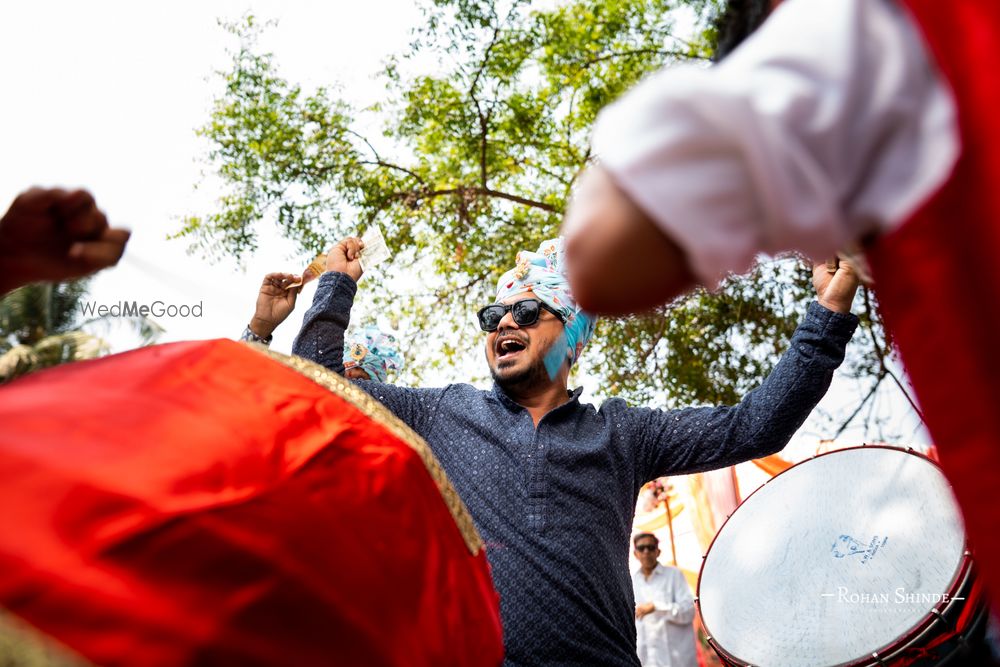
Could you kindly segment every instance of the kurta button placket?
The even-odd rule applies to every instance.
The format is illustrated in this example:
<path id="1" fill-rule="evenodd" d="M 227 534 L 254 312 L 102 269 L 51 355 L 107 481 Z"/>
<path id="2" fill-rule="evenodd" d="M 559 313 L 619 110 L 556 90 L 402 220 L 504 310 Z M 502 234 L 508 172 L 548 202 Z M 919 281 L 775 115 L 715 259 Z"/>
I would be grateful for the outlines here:
<path id="1" fill-rule="evenodd" d="M 545 529 L 545 504 L 547 486 L 545 476 L 545 448 L 548 441 L 546 434 L 547 430 L 544 417 L 534 430 L 531 449 L 537 454 L 529 460 L 528 494 L 527 503 L 529 511 L 529 527 L 537 532 Z"/>

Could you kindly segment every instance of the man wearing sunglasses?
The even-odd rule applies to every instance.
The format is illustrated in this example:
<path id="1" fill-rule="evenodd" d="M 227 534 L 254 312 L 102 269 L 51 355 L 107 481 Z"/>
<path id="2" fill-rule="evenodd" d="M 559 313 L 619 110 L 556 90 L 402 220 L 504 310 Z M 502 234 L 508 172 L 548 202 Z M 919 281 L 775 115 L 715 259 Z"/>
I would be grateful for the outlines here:
<path id="1" fill-rule="evenodd" d="M 642 667 L 694 667 L 698 666 L 693 625 L 695 609 L 690 587 L 680 568 L 659 564 L 660 551 L 658 538 L 653 533 L 643 532 L 633 538 L 634 554 L 640 565 L 631 575 L 636 605 L 635 610 L 637 638 L 637 650 Z"/>
<path id="2" fill-rule="evenodd" d="M 781 450 L 825 392 L 858 320 L 848 312 L 858 282 L 847 266 L 831 276 L 823 267 L 813 275 L 825 307 L 814 302 L 786 352 L 765 382 L 736 406 L 671 410 L 631 407 L 618 398 L 606 401 L 599 407 L 581 402 L 581 388 L 568 389 L 569 373 L 594 331 L 594 319 L 578 307 L 563 275 L 563 239 L 553 239 L 532 252 L 519 253 L 516 266 L 501 277 L 494 302 L 477 309 L 477 322 L 485 334 L 485 357 L 495 383 L 488 391 L 465 384 L 415 389 L 368 381 L 356 382 L 427 440 L 472 516 L 484 540 L 500 602 L 507 665 L 637 665 L 634 601 L 627 557 L 636 498 L 642 484 L 658 477 L 723 467 Z M 292 351 L 342 374 L 344 333 L 361 272 L 357 239 L 347 239 L 335 247 Z"/>

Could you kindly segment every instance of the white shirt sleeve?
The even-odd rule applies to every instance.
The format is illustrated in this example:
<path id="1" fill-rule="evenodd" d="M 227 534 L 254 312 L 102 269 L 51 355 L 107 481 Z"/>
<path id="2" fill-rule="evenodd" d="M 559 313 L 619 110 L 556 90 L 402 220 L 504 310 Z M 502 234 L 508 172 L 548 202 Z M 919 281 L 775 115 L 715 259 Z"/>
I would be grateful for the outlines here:
<path id="1" fill-rule="evenodd" d="M 680 625 L 690 625 L 693 621 L 695 611 L 693 597 L 688 583 L 680 569 L 670 567 L 667 571 L 669 575 L 668 580 L 672 601 L 666 608 L 666 617 L 669 622 Z"/>
<path id="2" fill-rule="evenodd" d="M 890 0 L 786 0 L 755 34 L 719 65 L 709 68 L 693 66 L 672 67 L 652 75 L 600 114 L 593 137 L 594 152 L 622 189 L 686 252 L 693 273 L 713 287 L 726 273 L 747 270 L 758 252 L 772 253 L 794 249 L 822 259 L 869 233 L 886 231 L 901 223 L 949 177 L 960 150 L 954 100 L 936 71 L 908 14 Z"/>

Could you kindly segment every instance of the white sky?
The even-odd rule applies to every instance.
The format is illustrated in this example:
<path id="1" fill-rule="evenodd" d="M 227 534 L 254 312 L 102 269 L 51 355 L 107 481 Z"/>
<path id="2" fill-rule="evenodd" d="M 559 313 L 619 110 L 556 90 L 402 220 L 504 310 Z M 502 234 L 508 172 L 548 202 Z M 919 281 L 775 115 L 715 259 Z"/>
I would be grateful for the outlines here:
<path id="1" fill-rule="evenodd" d="M 279 25 L 268 30 L 261 45 L 274 52 L 281 75 L 306 87 L 338 83 L 358 107 L 380 100 L 384 90 L 373 77 L 386 55 L 403 51 L 420 16 L 413 2 L 384 0 L 350 2 L 213 0 L 201 2 L 150 3 L 105 0 L 97 2 L 42 1 L 0 4 L 0 90 L 4 91 L 3 123 L 0 127 L 0 207 L 29 185 L 84 187 L 92 191 L 113 224 L 131 227 L 133 236 L 121 266 L 98 275 L 92 290 L 93 301 L 107 304 L 132 300 L 181 304 L 203 303 L 203 318 L 160 318 L 166 332 L 160 341 L 238 336 L 250 317 L 261 277 L 270 271 L 300 272 L 309 258 L 291 256 L 291 246 L 272 236 L 262 251 L 248 261 L 245 272 L 229 262 L 216 265 L 186 254 L 186 242 L 166 240 L 184 214 L 207 212 L 218 193 L 193 189 L 199 178 L 205 146 L 193 132 L 208 119 L 211 101 L 220 84 L 211 72 L 228 67 L 227 49 L 236 43 L 217 23 L 217 18 L 234 19 L 248 11 L 263 19 L 278 19 Z M 893 430 L 912 435 L 909 444 L 928 442 L 913 415 L 895 392 L 885 394 L 879 408 L 901 424 Z M 300 297 L 300 306 L 275 336 L 274 348 L 287 352 L 315 287 L 311 284 Z M 857 399 L 857 386 L 840 380 L 822 407 L 834 413 Z M 795 449 L 806 455 L 819 436 L 830 435 L 811 421 L 796 440 Z M 860 430 L 847 431 L 845 441 L 860 442 Z"/>
<path id="2" fill-rule="evenodd" d="M 195 191 L 205 147 L 193 132 L 208 119 L 212 96 L 220 84 L 210 73 L 228 67 L 227 47 L 232 48 L 236 41 L 216 24 L 217 17 L 236 18 L 248 10 L 264 19 L 279 19 L 279 27 L 268 30 L 262 45 L 277 54 L 283 75 L 307 86 L 340 82 L 360 105 L 380 100 L 381 89 L 373 77 L 385 55 L 402 50 L 419 15 L 411 2 L 370 1 L 366 3 L 226 0 L 207 2 L 147 3 L 126 1 L 2 3 L 0 9 L 0 85 L 5 101 L 0 139 L 0 201 L 4 207 L 20 191 L 32 185 L 87 187 L 114 224 L 132 228 L 133 236 L 121 266 L 98 275 L 92 292 L 94 301 L 105 303 L 136 299 L 141 302 L 204 303 L 203 319 L 161 318 L 165 341 L 238 335 L 250 317 L 261 277 L 271 270 L 301 271 L 305 264 L 299 259 L 289 259 L 291 246 L 273 237 L 243 272 L 232 264 L 211 265 L 196 256 L 187 256 L 185 241 L 166 241 L 183 214 L 207 212 L 218 193 Z M 301 307 L 276 335 L 276 348 L 288 351 L 305 307 Z"/>

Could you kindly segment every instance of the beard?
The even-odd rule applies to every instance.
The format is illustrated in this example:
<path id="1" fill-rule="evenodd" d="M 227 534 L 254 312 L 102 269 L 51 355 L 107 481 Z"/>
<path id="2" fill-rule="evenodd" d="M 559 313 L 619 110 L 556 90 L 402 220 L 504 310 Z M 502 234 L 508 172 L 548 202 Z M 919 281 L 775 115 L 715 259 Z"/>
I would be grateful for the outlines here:
<path id="1" fill-rule="evenodd" d="M 551 379 L 547 369 L 545 359 L 548 349 L 542 352 L 527 367 L 517 371 L 507 371 L 502 366 L 502 361 L 489 365 L 491 376 L 495 383 L 508 393 L 524 388 L 528 388 L 549 383 Z M 548 348 L 552 347 L 553 342 L 549 342 Z"/>

